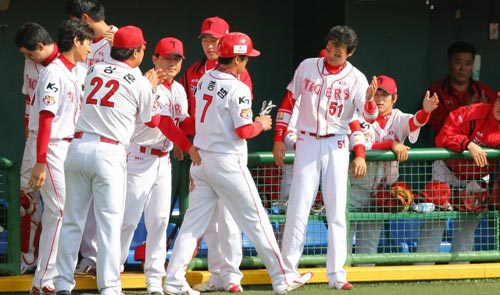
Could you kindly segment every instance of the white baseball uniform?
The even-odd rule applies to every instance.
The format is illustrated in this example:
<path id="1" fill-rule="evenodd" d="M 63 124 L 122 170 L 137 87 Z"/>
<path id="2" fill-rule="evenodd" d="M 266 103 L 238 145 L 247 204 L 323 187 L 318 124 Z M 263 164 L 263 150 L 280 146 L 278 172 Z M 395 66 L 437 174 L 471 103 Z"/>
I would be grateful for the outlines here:
<path id="1" fill-rule="evenodd" d="M 242 259 L 242 246 L 241 231 L 228 210 L 224 205 L 222 201 L 219 201 L 218 206 L 203 237 L 206 243 L 208 250 L 207 259 L 208 269 L 211 273 L 208 284 L 216 289 L 224 289 L 224 281 L 229 281 L 239 284 L 243 275 L 239 269 Z M 198 61 L 189 67 L 181 80 L 188 94 L 188 99 L 191 105 L 190 106 L 192 113 L 195 105 L 195 99 L 194 95 L 197 84 L 199 80 L 206 72 L 215 68 L 218 62 L 210 59 L 205 61 Z M 246 69 L 239 78 L 252 89 L 253 85 L 250 75 Z"/>
<path id="2" fill-rule="evenodd" d="M 80 253 L 82 257 L 82 261 L 80 263 L 83 267 L 83 272 L 87 266 L 95 268 L 96 264 L 97 251 L 96 234 L 97 234 L 96 227 L 96 222 L 93 210 L 89 210 L 89 214 L 87 220 L 84 231 L 80 248 Z M 94 39 L 91 45 L 91 50 L 87 58 L 86 63 L 89 69 L 94 63 L 102 62 L 110 58 L 111 45 L 107 39 L 103 37 L 99 39 Z M 119 29 L 111 25 L 111 29 L 115 32 Z"/>
<path id="3" fill-rule="evenodd" d="M 81 240 L 86 219 L 93 197 L 94 204 L 93 208 L 97 224 L 97 245 L 99 250 L 97 254 L 97 284 L 101 294 L 121 294 L 120 267 L 120 240 L 125 198 L 126 182 L 126 150 L 135 127 L 136 121 L 151 122 L 154 100 L 153 88 L 138 67 L 132 69 L 128 64 L 114 60 L 110 61 L 98 63 L 91 67 L 85 80 L 85 95 L 81 115 L 76 127 L 75 139 L 71 143 L 65 165 L 66 177 L 66 185 L 68 196 L 61 232 L 64 239 L 60 239 L 60 250 L 57 259 L 57 267 L 59 274 L 55 280 L 56 290 L 72 290 L 75 285 L 73 272 L 77 263 L 79 244 Z"/>
<path id="4" fill-rule="evenodd" d="M 283 255 L 286 267 L 298 274 L 298 268 L 304 245 L 310 209 L 316 197 L 321 179 L 323 197 L 328 225 L 327 275 L 331 285 L 340 282 L 348 282 L 344 266 L 347 256 L 347 229 L 346 222 L 347 182 L 349 159 L 349 145 L 350 123 L 356 109 L 365 110 L 365 99 L 368 82 L 362 73 L 347 61 L 344 68 L 336 74 L 329 74 L 324 65 L 324 58 L 310 58 L 303 61 L 296 70 L 293 78 L 287 88 L 295 98 L 300 97 L 300 103 L 296 126 L 298 134 L 290 195 L 287 210 L 282 246 Z M 290 114 L 279 113 L 278 120 L 289 121 Z M 378 110 L 371 114 L 364 114 L 370 119 L 376 119 Z"/>
<path id="5" fill-rule="evenodd" d="M 351 176 L 350 180 L 351 184 L 349 210 L 352 212 L 373 212 L 375 208 L 372 195 L 380 184 L 385 184 L 390 185 L 398 180 L 399 174 L 399 166 L 398 161 L 369 161 L 367 164 L 367 172 L 365 176 L 356 178 Z M 370 149 L 374 142 L 395 141 L 403 143 L 408 137 L 411 143 L 415 143 L 420 132 L 420 128 L 410 132 L 410 126 L 409 122 L 414 119 L 414 115 L 404 113 L 397 109 L 393 109 L 391 113 L 383 125 L 377 120 L 370 124 L 360 119 L 364 134 L 367 140 L 365 145 L 367 149 Z M 351 247 L 354 234 L 356 234 L 356 254 L 370 254 L 377 253 L 378 244 L 380 239 L 380 235 L 383 225 L 383 220 L 373 220 L 371 221 L 352 221 L 350 231 L 350 240 L 348 244 Z M 423 125 L 414 120 L 418 127 Z"/>
<path id="6" fill-rule="evenodd" d="M 237 135 L 235 129 L 248 124 L 252 124 L 251 93 L 249 87 L 232 75 L 218 70 L 213 70 L 205 74 L 199 81 L 196 96 L 196 132 L 194 143 L 198 148 L 203 162 L 198 166 L 191 166 L 192 188 L 190 195 L 190 204 L 175 243 L 172 258 L 168 265 L 164 291 L 174 293 L 184 293 L 189 287 L 185 278 L 185 266 L 189 264 L 198 239 L 203 236 L 213 215 L 219 199 L 223 201 L 244 233 L 250 238 L 269 271 L 275 291 L 287 284 L 286 276 L 291 275 L 285 267 L 269 220 L 251 175 L 247 167 L 247 143 Z"/>
<path id="7" fill-rule="evenodd" d="M 39 245 L 39 255 L 37 267 L 33 281 L 33 286 L 41 289 L 48 286 L 52 286 L 54 277 L 58 274 L 55 266 L 58 247 L 59 232 L 61 225 L 66 195 L 64 163 L 70 142 L 74 133 L 76 121 L 79 117 L 83 92 L 83 83 L 87 68 L 77 65 L 72 68 L 68 66 L 65 58 L 61 56 L 41 71 L 34 96 L 34 102 L 30 110 L 30 116 L 29 129 L 35 138 L 38 136 L 40 111 L 48 111 L 55 115 L 53 119 L 47 156 L 47 168 L 45 184 L 40 190 L 44 206 L 42 217 L 42 230 Z M 32 155 L 36 160 L 36 147 Z"/>
<path id="8" fill-rule="evenodd" d="M 33 157 L 36 147 L 36 137 L 33 133 L 28 132 L 22 159 L 22 162 L 20 170 L 20 178 L 21 190 L 29 194 L 31 197 L 33 208 L 30 218 L 30 231 L 28 240 L 22 240 L 23 246 L 22 244 L 21 261 L 22 271 L 27 270 L 36 266 L 35 246 L 34 245 L 36 232 L 41 221 L 42 211 L 42 200 L 39 192 L 34 192 L 27 185 L 31 175 L 32 168 L 36 162 L 36 158 Z M 22 87 L 22 92 L 26 97 L 25 118 L 28 123 L 29 120 L 29 114 L 31 105 L 39 75 L 43 68 L 43 65 L 36 63 L 29 59 L 25 59 L 23 86 Z M 23 243 L 29 243 L 26 245 Z"/>
<path id="9" fill-rule="evenodd" d="M 147 233 L 145 265 L 144 271 L 146 276 L 147 289 L 148 293 L 157 292 L 162 293 L 162 280 L 165 275 L 166 246 L 167 240 L 166 236 L 170 213 L 172 181 L 171 166 L 169 154 L 173 147 L 173 143 L 157 128 L 151 128 L 142 123 L 138 122 L 129 146 L 127 158 L 127 192 L 124 216 L 121 233 L 121 264 L 126 262 L 133 237 L 143 211 Z M 158 103 L 162 105 L 162 111 L 161 115 L 170 116 L 177 122 L 182 122 L 188 115 L 188 108 L 185 90 L 181 84 L 174 81 L 169 90 L 164 84 L 158 86 L 156 94 Z"/>

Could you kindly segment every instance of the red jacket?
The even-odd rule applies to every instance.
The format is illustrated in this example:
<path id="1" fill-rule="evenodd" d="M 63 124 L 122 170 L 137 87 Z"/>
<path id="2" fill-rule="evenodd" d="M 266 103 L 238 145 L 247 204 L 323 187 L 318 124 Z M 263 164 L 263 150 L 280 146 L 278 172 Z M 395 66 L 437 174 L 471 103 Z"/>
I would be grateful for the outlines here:
<path id="1" fill-rule="evenodd" d="M 439 98 L 438 108 L 431 113 L 429 124 L 434 132 L 439 132 L 450 112 L 460 107 L 473 103 L 479 103 L 482 95 L 480 91 L 484 91 L 484 94 L 489 101 L 493 104 L 497 96 L 495 91 L 490 87 L 483 83 L 471 79 L 469 86 L 468 91 L 464 93 L 459 92 L 452 87 L 448 77 L 440 81 L 434 82 L 429 88 L 431 95 L 435 92 Z M 469 102 L 473 96 L 474 97 L 473 101 Z"/>
<path id="2" fill-rule="evenodd" d="M 480 146 L 485 147 L 498 148 L 500 145 L 500 122 L 494 118 L 493 111 L 493 104 L 478 103 L 456 109 L 450 113 L 444 126 L 436 137 L 436 146 L 447 148 L 460 153 L 466 150 L 468 143 L 472 141 Z M 489 160 L 488 166 L 481 168 L 476 166 L 472 160 L 447 160 L 446 162 L 456 176 L 460 179 L 478 179 L 490 173 L 494 172 L 497 168 L 496 160 Z"/>
<path id="3" fill-rule="evenodd" d="M 197 84 L 200 79 L 205 73 L 205 72 L 214 68 L 217 64 L 217 62 L 212 63 L 208 64 L 206 58 L 205 58 L 197 62 L 196 62 L 189 67 L 181 78 L 179 82 L 184 86 L 187 96 L 188 102 L 188 112 L 190 116 L 194 118 L 195 114 L 195 92 Z M 247 69 L 240 75 L 240 80 L 249 86 L 253 94 L 253 86 L 251 78 L 249 73 Z"/>

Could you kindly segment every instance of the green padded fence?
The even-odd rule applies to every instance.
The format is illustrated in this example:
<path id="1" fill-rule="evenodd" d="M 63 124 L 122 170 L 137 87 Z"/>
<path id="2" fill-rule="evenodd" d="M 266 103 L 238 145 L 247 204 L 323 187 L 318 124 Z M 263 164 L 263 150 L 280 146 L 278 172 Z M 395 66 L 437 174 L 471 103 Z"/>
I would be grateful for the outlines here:
<path id="1" fill-rule="evenodd" d="M 370 194 L 372 199 L 370 205 L 362 210 L 356 210 L 352 208 L 348 211 L 348 223 L 351 230 L 349 241 L 350 252 L 347 263 L 354 265 L 376 264 L 381 265 L 458 262 L 471 261 L 500 261 L 499 232 L 500 225 L 499 210 L 492 210 L 486 200 L 486 210 L 479 212 L 447 211 L 435 209 L 429 212 L 401 211 L 401 208 L 383 208 L 373 204 L 378 191 L 384 193 L 387 188 L 378 187 L 356 191 L 356 187 L 353 183 L 349 195 L 360 193 Z M 279 243 L 285 221 L 286 203 L 290 184 L 283 179 L 291 172 L 291 164 L 281 168 L 275 167 L 272 152 L 261 152 L 249 154 L 249 166 L 264 204 L 267 210 Z M 398 180 L 410 185 L 416 203 L 423 203 L 422 193 L 432 177 L 432 165 L 435 160 L 470 159 L 468 152 L 461 154 L 438 148 L 417 148 L 409 150 L 409 161 L 400 164 L 396 170 L 399 174 Z M 304 253 L 301 260 L 301 266 L 326 266 L 327 227 L 325 222 L 324 205 L 319 191 L 310 216 Z M 379 242 L 374 253 L 359 253 L 364 236 L 370 236 L 368 230 L 358 228 L 358 223 L 376 227 L 371 233 L 380 233 Z M 263 263 L 257 256 L 252 244 L 243 235 L 244 253 L 242 268 L 262 267 Z M 380 161 L 393 161 L 397 158 L 392 151 L 373 151 L 367 151 L 367 163 L 375 167 Z M 453 235 L 459 232 L 465 232 L 467 224 L 475 227 L 472 240 L 461 242 L 462 248 L 471 250 L 453 250 Z M 431 236 L 439 236 L 439 242 L 433 244 L 435 249 L 419 249 L 419 241 L 423 246 L 423 241 Z M 201 269 L 207 267 L 206 258 L 196 258 L 191 265 L 192 268 Z M 500 159 L 500 150 L 486 149 L 489 159 Z M 293 153 L 288 153 L 284 163 L 292 164 L 294 157 Z M 497 175 L 491 175 L 488 184 L 488 194 Z M 466 188 L 453 187 L 451 191 L 453 196 Z M 385 170 L 379 177 L 387 176 Z M 474 165 L 471 159 L 466 165 Z M 440 228 L 444 229 L 439 233 Z"/>
<path id="2" fill-rule="evenodd" d="M 8 159 L 0 157 L 0 244 L 0 274 L 9 275 L 16 275 L 20 273 L 20 210 L 19 197 L 20 193 L 19 176 L 19 167 L 15 165 Z"/>

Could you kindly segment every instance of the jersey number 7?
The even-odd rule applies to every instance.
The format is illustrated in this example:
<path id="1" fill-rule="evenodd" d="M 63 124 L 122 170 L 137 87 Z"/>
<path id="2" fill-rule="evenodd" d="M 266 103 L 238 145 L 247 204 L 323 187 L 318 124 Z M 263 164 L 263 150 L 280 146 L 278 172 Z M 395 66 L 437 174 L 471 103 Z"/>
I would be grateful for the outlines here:
<path id="1" fill-rule="evenodd" d="M 204 107 L 200 121 L 202 123 L 204 123 L 205 119 L 206 113 L 213 100 L 213 96 L 205 94 L 204 93 L 203 100 L 207 101 L 207 102 Z"/>
<path id="2" fill-rule="evenodd" d="M 100 105 L 107 107 L 114 107 L 114 102 L 110 101 L 110 99 L 119 88 L 120 84 L 117 80 L 111 80 L 107 81 L 105 85 L 103 79 L 99 77 L 94 77 L 89 85 L 96 86 L 90 93 L 87 98 L 86 103 L 88 104 L 92 104 L 96 105 L 98 102 L 98 100 L 94 98 L 95 95 L 102 87 L 104 84 L 104 87 L 110 90 L 101 98 Z"/>

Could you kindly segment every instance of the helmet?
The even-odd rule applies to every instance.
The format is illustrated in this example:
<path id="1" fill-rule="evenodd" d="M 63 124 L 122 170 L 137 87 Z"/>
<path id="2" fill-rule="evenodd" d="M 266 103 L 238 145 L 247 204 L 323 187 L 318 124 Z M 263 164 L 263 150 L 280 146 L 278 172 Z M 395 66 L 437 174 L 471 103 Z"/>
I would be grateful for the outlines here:
<path id="1" fill-rule="evenodd" d="M 438 208 L 449 211 L 452 211 L 453 209 L 450 203 L 451 201 L 451 189 L 448 183 L 441 181 L 434 180 L 428 183 L 427 183 L 425 188 L 421 194 L 425 202 L 434 203 Z"/>
<path id="2" fill-rule="evenodd" d="M 399 181 L 394 183 L 389 187 L 386 185 L 380 184 L 377 189 L 377 193 L 375 195 L 375 202 L 376 206 L 380 208 L 384 211 L 389 212 L 408 211 L 410 207 L 413 202 L 414 196 L 411 190 L 411 186 L 403 181 Z"/>
<path id="3" fill-rule="evenodd" d="M 488 189 L 485 187 L 487 184 L 473 180 L 467 183 L 465 189 L 460 189 L 457 197 L 453 198 L 453 203 L 454 207 L 458 209 L 458 211 L 474 212 L 482 212 L 487 211 L 488 207 Z"/>
<path id="4" fill-rule="evenodd" d="M 254 49 L 252 41 L 249 36 L 243 33 L 237 32 L 232 32 L 225 35 L 220 39 L 218 47 L 218 51 L 217 55 L 222 58 L 229 58 L 239 56 L 250 56 L 254 57 L 260 55 L 260 51 Z"/>

